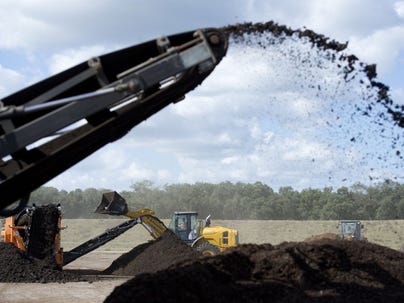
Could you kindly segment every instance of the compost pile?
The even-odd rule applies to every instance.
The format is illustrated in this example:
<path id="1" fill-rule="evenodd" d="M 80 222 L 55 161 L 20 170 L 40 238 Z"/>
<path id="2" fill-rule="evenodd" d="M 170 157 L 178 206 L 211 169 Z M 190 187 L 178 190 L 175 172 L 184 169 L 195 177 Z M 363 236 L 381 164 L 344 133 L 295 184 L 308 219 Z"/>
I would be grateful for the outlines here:
<path id="1" fill-rule="evenodd" d="M 136 247 L 121 256 L 112 263 L 104 272 L 105 274 L 122 275 L 136 275 L 142 273 L 152 273 L 169 267 L 181 261 L 198 258 L 201 255 L 192 248 L 184 243 L 171 231 L 167 229 L 161 237 L 156 240 L 147 242 Z"/>
<path id="2" fill-rule="evenodd" d="M 62 271 L 56 266 L 54 253 L 55 237 L 58 230 L 58 224 L 59 212 L 55 205 L 51 204 L 42 206 L 36 208 L 32 218 L 30 233 L 30 241 L 27 249 L 29 255 L 17 248 L 11 243 L 0 242 L 0 282 L 38 282 L 42 283 L 55 282 L 85 281 L 78 275 Z M 28 217 L 23 213 L 16 221 L 16 225 L 23 225 L 27 223 Z M 19 233 L 26 233 L 22 229 Z"/>
<path id="3" fill-rule="evenodd" d="M 287 242 L 274 246 L 267 244 L 259 245 L 245 244 L 214 257 L 203 257 L 178 263 L 166 269 L 153 273 L 140 274 L 114 290 L 105 302 L 111 303 L 144 301 L 153 302 L 269 302 L 347 302 L 352 299 L 361 302 L 402 302 L 404 295 L 404 253 L 364 241 L 350 241 L 323 239 L 318 241 L 302 242 Z M 157 259 L 147 262 L 146 255 L 144 261 L 151 266 Z M 149 245 L 147 255 L 154 249 L 153 245 Z M 161 263 L 166 256 L 161 255 Z"/>
<path id="4" fill-rule="evenodd" d="M 11 243 L 0 243 L 0 282 L 9 282 L 16 283 L 14 282 L 30 283 L 44 283 L 57 282 L 61 283 L 79 281 L 86 281 L 78 275 L 68 272 L 62 271 L 55 267 L 54 260 L 49 258 L 43 259 L 44 260 L 29 257 L 22 251 L 17 248 Z"/>

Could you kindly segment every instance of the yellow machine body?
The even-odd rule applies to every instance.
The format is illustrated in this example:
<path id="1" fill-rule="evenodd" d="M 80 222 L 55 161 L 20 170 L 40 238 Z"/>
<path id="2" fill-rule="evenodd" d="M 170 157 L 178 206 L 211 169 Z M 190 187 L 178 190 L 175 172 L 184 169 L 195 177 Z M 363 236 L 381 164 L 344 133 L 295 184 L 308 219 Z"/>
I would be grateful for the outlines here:
<path id="1" fill-rule="evenodd" d="M 238 231 L 234 229 L 231 229 L 220 226 L 212 226 L 208 227 L 203 227 L 201 234 L 203 238 L 210 243 L 218 247 L 221 252 L 231 247 L 238 245 Z"/>
<path id="2" fill-rule="evenodd" d="M 130 211 L 124 198 L 114 191 L 103 194 L 102 200 L 96 211 L 97 213 L 113 215 L 123 215 L 132 219 L 138 220 L 149 232 L 155 239 L 159 237 L 168 229 L 174 232 L 182 241 L 195 248 L 205 255 L 215 255 L 229 248 L 238 245 L 238 230 L 227 228 L 220 226 L 210 226 L 210 215 L 204 220 L 198 218 L 198 213 L 194 211 L 178 212 L 174 212 L 173 216 L 168 228 L 158 218 L 154 216 L 155 212 L 149 209 L 142 209 L 135 211 Z"/>

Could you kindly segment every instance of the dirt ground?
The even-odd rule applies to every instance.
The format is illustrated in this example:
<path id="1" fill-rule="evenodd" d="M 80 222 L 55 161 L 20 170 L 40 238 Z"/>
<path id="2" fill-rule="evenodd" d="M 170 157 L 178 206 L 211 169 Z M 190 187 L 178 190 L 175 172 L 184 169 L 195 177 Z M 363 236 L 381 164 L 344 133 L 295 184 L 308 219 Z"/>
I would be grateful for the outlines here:
<path id="1" fill-rule="evenodd" d="M 109 295 L 116 286 L 120 285 L 126 281 L 126 279 L 114 279 L 112 280 L 107 280 L 90 283 L 86 282 L 74 282 L 61 284 L 57 283 L 38 284 L 36 283 L 18 283 L 18 285 L 14 284 L 0 283 L 0 302 L 9 303 L 25 303 L 29 302 L 36 303 L 51 303 L 55 302 L 62 303 L 81 303 L 88 302 L 95 303 L 104 302 L 105 298 Z"/>
<path id="2" fill-rule="evenodd" d="M 301 241 L 311 236 L 326 233 L 336 233 L 340 231 L 336 228 L 337 220 L 323 221 L 305 221 L 283 220 L 221 220 L 213 218 L 213 225 L 223 226 L 239 230 L 239 239 L 240 243 L 245 244 L 251 243 L 256 244 L 270 243 L 274 245 L 286 241 Z M 62 245 L 65 251 L 68 251 L 93 237 L 102 233 L 107 229 L 118 225 L 126 220 L 117 219 L 63 219 L 63 225 L 69 227 L 63 231 L 62 238 Z M 404 243 L 404 220 L 379 220 L 377 221 L 362 221 L 364 228 L 363 232 L 369 241 L 398 250 Z M 110 242 L 103 246 L 100 250 L 105 251 L 128 251 L 134 247 L 150 240 L 150 235 L 142 226 L 137 226 Z M 161 220 L 168 226 L 170 220 Z"/>
<path id="3" fill-rule="evenodd" d="M 112 292 L 115 287 L 127 281 L 130 277 L 110 277 L 100 276 L 98 277 L 92 276 L 92 280 L 97 280 L 99 281 L 81 282 L 57 283 L 0 283 L 0 303 L 51 303 L 55 302 L 64 303 L 83 303 L 91 302 L 93 303 L 104 302 L 105 298 Z M 66 270 L 96 270 L 100 271 L 106 268 L 124 252 L 93 252 L 80 258 L 65 267 Z"/>

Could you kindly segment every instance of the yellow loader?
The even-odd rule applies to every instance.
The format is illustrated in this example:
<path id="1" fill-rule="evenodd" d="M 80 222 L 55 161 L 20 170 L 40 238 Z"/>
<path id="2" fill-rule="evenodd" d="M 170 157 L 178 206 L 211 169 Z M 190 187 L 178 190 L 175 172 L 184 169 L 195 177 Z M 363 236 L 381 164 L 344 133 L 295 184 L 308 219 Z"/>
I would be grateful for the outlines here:
<path id="1" fill-rule="evenodd" d="M 168 228 L 158 218 L 154 216 L 155 212 L 149 209 L 141 209 L 137 211 L 130 211 L 124 198 L 116 192 L 103 193 L 102 201 L 95 211 L 98 213 L 113 215 L 123 215 L 130 218 L 135 219 L 145 227 L 154 238 L 158 238 L 168 229 L 175 233 L 183 242 L 191 246 L 204 255 L 215 255 L 229 248 L 238 245 L 238 231 L 234 229 L 211 225 L 210 215 L 204 220 L 198 218 L 198 213 L 194 211 L 175 211 Z"/>
<path id="2" fill-rule="evenodd" d="M 341 220 L 336 226 L 337 229 L 340 228 L 340 235 L 341 239 L 352 241 L 350 240 L 362 240 L 366 241 L 368 239 L 363 236 L 363 235 L 362 231 L 364 227 L 364 225 L 358 220 Z"/>

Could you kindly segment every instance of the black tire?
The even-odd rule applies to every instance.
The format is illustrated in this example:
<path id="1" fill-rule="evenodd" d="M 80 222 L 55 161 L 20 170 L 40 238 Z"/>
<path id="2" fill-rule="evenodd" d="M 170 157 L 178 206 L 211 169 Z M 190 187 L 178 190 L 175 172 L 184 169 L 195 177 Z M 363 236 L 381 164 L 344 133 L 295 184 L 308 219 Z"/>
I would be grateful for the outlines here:
<path id="1" fill-rule="evenodd" d="M 195 248 L 199 252 L 204 256 L 214 256 L 219 254 L 220 252 L 219 248 L 216 246 L 208 242 L 204 241 L 202 242 L 197 244 Z"/>

